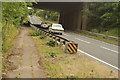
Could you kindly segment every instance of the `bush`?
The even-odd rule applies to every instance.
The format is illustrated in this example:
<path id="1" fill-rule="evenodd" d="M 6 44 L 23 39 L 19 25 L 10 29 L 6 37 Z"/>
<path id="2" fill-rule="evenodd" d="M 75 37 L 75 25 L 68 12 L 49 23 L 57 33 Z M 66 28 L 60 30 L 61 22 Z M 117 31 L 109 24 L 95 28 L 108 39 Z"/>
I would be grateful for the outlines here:
<path id="1" fill-rule="evenodd" d="M 39 36 L 39 34 L 35 31 L 33 31 L 29 34 L 32 36 Z"/>
<path id="2" fill-rule="evenodd" d="M 51 52 L 48 54 L 52 57 L 57 57 L 56 53 L 52 52 Z"/>
<path id="3" fill-rule="evenodd" d="M 92 29 L 92 32 L 99 33 L 99 30 L 95 29 Z"/>
<path id="4" fill-rule="evenodd" d="M 45 39 L 46 36 L 40 35 L 39 38 L 41 39 Z"/>
<path id="5" fill-rule="evenodd" d="M 53 40 L 49 40 L 51 41 L 47 42 L 47 45 L 54 47 L 55 47 L 56 42 Z"/>
<path id="6" fill-rule="evenodd" d="M 109 30 L 104 34 L 111 36 L 120 37 L 119 33 L 118 29 L 119 30 L 118 28 L 114 28 Z"/>

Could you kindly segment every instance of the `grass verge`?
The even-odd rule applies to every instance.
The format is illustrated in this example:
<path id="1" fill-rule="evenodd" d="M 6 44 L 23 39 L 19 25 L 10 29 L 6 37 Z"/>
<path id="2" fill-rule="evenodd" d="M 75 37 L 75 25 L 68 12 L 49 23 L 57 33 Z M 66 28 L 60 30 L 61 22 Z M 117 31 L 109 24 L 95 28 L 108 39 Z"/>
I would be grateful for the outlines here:
<path id="1" fill-rule="evenodd" d="M 7 51 L 13 46 L 15 37 L 17 36 L 20 30 L 20 28 L 18 28 L 11 24 L 7 25 L 10 27 L 3 28 L 3 34 L 2 32 L 3 38 L 2 51 L 5 52 Z"/>
<path id="2" fill-rule="evenodd" d="M 57 47 L 58 46 L 52 47 L 45 44 L 51 39 L 49 37 L 43 38 L 45 39 L 40 39 L 39 36 L 32 36 L 32 38 L 33 38 L 37 48 L 39 52 L 39 56 L 40 58 L 39 63 L 43 68 L 45 71 L 47 77 L 50 78 L 117 78 L 118 76 L 117 77 L 117 72 L 106 66 L 96 61 L 95 61 L 88 57 L 83 54 L 79 53 L 75 54 L 65 54 L 64 51 Z"/>
<path id="3" fill-rule="evenodd" d="M 101 36 L 99 36 L 95 35 L 97 36 L 89 34 L 82 32 L 75 32 L 75 33 L 85 36 L 99 40 L 113 44 L 118 45 L 120 45 L 120 41 L 115 40 L 106 38 Z"/>
<path id="4" fill-rule="evenodd" d="M 16 37 L 19 33 L 20 32 L 20 28 L 16 27 L 12 24 L 10 24 L 4 25 L 3 23 L 2 32 L 2 41 L 3 39 L 2 43 L 3 41 L 2 46 L 2 71 L 3 77 L 6 76 L 6 72 L 7 70 L 6 66 L 9 66 L 13 64 L 11 63 L 7 60 L 8 58 L 8 53 L 7 53 L 14 45 L 14 41 Z"/>

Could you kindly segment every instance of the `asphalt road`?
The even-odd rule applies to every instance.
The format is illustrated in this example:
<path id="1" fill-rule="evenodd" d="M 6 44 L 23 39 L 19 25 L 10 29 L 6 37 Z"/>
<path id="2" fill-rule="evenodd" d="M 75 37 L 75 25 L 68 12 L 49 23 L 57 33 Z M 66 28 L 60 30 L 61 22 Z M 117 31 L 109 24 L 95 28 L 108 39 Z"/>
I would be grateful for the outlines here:
<path id="1" fill-rule="evenodd" d="M 82 36 L 78 34 L 71 32 L 64 32 L 63 35 L 59 35 L 62 37 L 66 38 L 71 41 L 76 41 L 74 42 L 78 43 L 78 51 L 79 51 L 95 59 L 96 60 L 97 60 L 107 65 L 113 67 L 111 68 L 118 69 L 119 71 L 118 64 L 118 55 L 120 55 L 119 51 L 118 53 L 118 48 L 120 48 L 116 45 L 110 44 L 105 42 L 94 39 L 88 37 Z"/>
<path id="2" fill-rule="evenodd" d="M 42 22 L 38 17 L 34 16 L 28 16 L 29 20 L 31 23 L 32 24 L 40 25 Z"/>
<path id="3" fill-rule="evenodd" d="M 64 32 L 63 35 L 58 35 L 65 38 L 71 41 L 76 41 L 74 42 L 78 43 L 79 49 L 78 47 L 78 51 L 79 51 L 87 55 L 87 56 L 91 57 L 96 60 L 101 62 L 115 69 L 120 70 L 118 67 L 118 57 L 120 53 L 119 54 L 118 49 L 119 47 L 115 45 L 111 44 L 101 41 L 87 37 L 83 36 L 80 35 L 72 32 Z M 32 16 L 34 17 L 30 17 L 31 22 L 35 22 L 35 23 L 39 20 L 35 18 L 37 17 Z"/>

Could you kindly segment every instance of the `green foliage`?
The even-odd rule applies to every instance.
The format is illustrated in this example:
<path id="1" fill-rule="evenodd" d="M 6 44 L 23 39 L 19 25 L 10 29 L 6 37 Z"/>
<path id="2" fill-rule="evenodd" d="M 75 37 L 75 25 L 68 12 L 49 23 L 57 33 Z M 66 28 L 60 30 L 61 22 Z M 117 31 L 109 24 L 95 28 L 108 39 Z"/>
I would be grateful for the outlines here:
<path id="1" fill-rule="evenodd" d="M 40 35 L 39 38 L 41 39 L 45 39 L 46 37 L 47 36 Z"/>
<path id="2" fill-rule="evenodd" d="M 88 26 L 91 27 L 87 30 L 103 33 L 109 34 L 107 33 L 109 33 L 113 36 L 117 36 L 117 34 L 118 32 L 114 30 L 112 32 L 111 30 L 115 28 L 119 28 L 117 27 L 120 26 L 120 10 L 118 10 L 120 6 L 120 2 L 116 2 L 112 3 L 106 2 L 108 3 L 89 3 L 89 10 L 83 10 L 84 13 L 82 14 L 87 14 L 88 16 Z"/>
<path id="3" fill-rule="evenodd" d="M 112 28 L 114 29 L 110 29 L 110 30 L 103 33 L 104 34 L 111 36 L 120 37 L 119 33 L 118 28 Z"/>
<path id="4" fill-rule="evenodd" d="M 96 29 L 92 29 L 92 32 L 98 33 L 100 32 Z"/>
<path id="5" fill-rule="evenodd" d="M 9 22 L 6 26 L 6 28 L 5 26 L 3 30 L 4 32 L 2 34 L 2 39 L 3 41 L 2 46 L 2 50 L 5 51 L 9 50 L 13 45 L 14 38 L 16 37 L 19 32 L 18 28 L 16 27 L 12 24 L 9 24 Z M 4 27 L 4 24 L 3 25 Z"/>
<path id="6" fill-rule="evenodd" d="M 20 26 L 24 21 L 25 19 L 27 22 L 26 18 L 27 20 L 28 10 L 27 6 L 29 5 L 32 5 L 31 1 L 30 3 L 22 2 L 3 2 L 2 5 L 2 41 L 3 41 L 2 45 L 3 51 L 7 51 L 9 48 L 13 46 L 12 41 L 14 41 L 14 39 L 19 32 L 19 28 Z"/>
<path id="7" fill-rule="evenodd" d="M 10 50 L 8 49 L 14 45 L 10 43 L 4 44 L 3 42 L 2 49 L 5 53 L 7 50 Z"/>
<path id="8" fill-rule="evenodd" d="M 55 42 L 52 38 L 48 43 L 47 41 L 47 45 L 54 47 L 55 47 L 56 41 Z"/>
<path id="9" fill-rule="evenodd" d="M 27 18 L 28 12 L 28 7 L 27 9 L 28 4 L 25 2 L 4 2 L 3 5 L 2 9 L 3 11 L 2 20 L 8 22 L 9 20 L 10 23 L 15 25 L 18 26 L 23 23 L 24 19 Z"/>
<path id="10" fill-rule="evenodd" d="M 57 57 L 56 53 L 52 52 L 50 52 L 49 55 L 54 58 L 55 57 Z"/>
<path id="11" fill-rule="evenodd" d="M 30 35 L 33 36 L 39 36 L 39 33 L 35 32 L 37 31 L 34 31 L 30 32 Z"/>
<path id="12" fill-rule="evenodd" d="M 58 21 L 59 13 L 57 12 L 44 10 L 36 9 L 36 14 L 35 12 L 36 16 L 42 17 L 47 20 Z"/>

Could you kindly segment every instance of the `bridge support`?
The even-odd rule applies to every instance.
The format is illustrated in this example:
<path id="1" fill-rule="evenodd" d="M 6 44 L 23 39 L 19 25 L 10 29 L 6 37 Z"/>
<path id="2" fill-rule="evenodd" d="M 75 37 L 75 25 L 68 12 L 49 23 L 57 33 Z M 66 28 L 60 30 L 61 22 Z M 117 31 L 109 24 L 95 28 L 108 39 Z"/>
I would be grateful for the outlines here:
<path id="1" fill-rule="evenodd" d="M 46 2 L 40 2 L 38 3 L 33 5 L 33 7 L 47 10 L 51 10 L 60 12 L 60 13 L 59 23 L 61 23 L 65 29 L 66 30 L 73 30 L 71 31 L 75 30 L 73 31 L 87 30 L 87 15 L 83 14 L 82 15 L 82 10 L 84 9 L 88 9 L 89 7 L 88 3 L 89 4 L 90 3 L 77 2 L 73 3 L 69 2 L 68 3 L 64 2 L 52 2 L 54 3 Z"/>
<path id="2" fill-rule="evenodd" d="M 79 31 L 82 29 L 82 16 L 81 11 L 70 11 L 68 12 L 61 12 L 60 15 L 59 23 L 61 23 L 66 30 L 70 30 Z"/>

